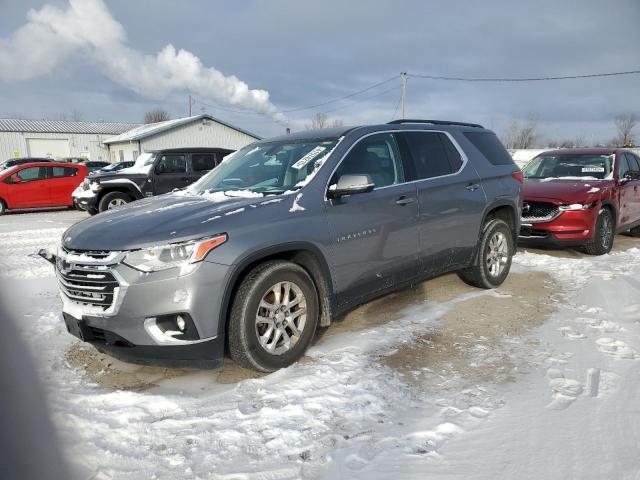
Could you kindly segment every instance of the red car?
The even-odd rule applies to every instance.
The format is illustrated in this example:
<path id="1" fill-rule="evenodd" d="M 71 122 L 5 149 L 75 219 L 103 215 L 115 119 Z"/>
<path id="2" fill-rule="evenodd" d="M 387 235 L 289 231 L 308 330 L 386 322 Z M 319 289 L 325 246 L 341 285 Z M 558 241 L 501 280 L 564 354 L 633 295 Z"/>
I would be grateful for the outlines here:
<path id="1" fill-rule="evenodd" d="M 629 150 L 600 148 L 596 149 L 563 149 L 544 152 L 533 159 L 523 170 L 524 178 L 524 200 L 522 214 L 522 225 L 519 241 L 524 244 L 545 244 L 555 246 L 584 247 L 589 254 L 598 255 L 607 253 L 612 249 L 615 233 L 628 231 L 635 236 L 640 236 L 640 158 Z"/>
<path id="2" fill-rule="evenodd" d="M 53 162 L 48 163 L 30 163 L 19 165 L 0 171 L 0 215 L 9 209 L 62 206 L 73 206 L 72 192 L 84 179 L 87 175 L 87 169 L 85 165 Z"/>

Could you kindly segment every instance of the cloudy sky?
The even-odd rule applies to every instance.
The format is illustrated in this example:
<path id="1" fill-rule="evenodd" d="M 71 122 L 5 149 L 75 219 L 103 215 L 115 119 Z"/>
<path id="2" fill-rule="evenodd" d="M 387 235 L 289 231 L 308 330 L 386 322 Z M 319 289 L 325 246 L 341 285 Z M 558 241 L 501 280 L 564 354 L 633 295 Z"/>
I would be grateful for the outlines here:
<path id="1" fill-rule="evenodd" d="M 282 133 L 287 123 L 294 130 L 303 128 L 315 112 L 324 112 L 349 124 L 386 122 L 397 116 L 401 73 L 470 77 L 517 77 L 575 75 L 640 69 L 640 0 L 515 1 L 343 0 L 244 0 L 240 2 L 201 0 L 54 0 L 42 1 L 0 0 L 0 116 L 35 118 L 55 117 L 76 112 L 86 120 L 140 121 L 145 111 L 159 106 L 175 117 L 187 115 L 189 91 L 194 97 L 193 113 L 206 112 L 264 136 Z M 606 140 L 614 135 L 613 118 L 619 114 L 633 112 L 640 116 L 640 75 L 618 77 L 530 83 L 461 83 L 412 78 L 408 79 L 407 118 L 443 118 L 481 123 L 500 132 L 511 119 L 537 118 L 541 139 L 583 137 L 590 142 Z M 322 103 L 396 77 L 359 95 L 311 109 L 299 108 Z"/>

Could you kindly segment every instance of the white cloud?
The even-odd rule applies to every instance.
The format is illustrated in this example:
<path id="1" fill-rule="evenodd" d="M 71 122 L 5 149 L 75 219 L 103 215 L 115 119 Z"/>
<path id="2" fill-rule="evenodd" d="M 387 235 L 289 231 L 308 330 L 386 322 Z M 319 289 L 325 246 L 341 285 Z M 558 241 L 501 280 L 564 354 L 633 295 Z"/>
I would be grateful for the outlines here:
<path id="1" fill-rule="evenodd" d="M 234 76 L 225 76 L 215 68 L 204 66 L 198 57 L 192 53 L 169 44 L 154 55 L 145 55 L 127 45 L 125 29 L 111 14 L 102 0 L 69 0 L 69 6 L 65 10 L 48 4 L 39 10 L 30 10 L 27 16 L 27 22 L 8 39 L 0 39 L 0 80 L 9 81 L 24 80 L 48 74 L 72 55 L 82 53 L 99 66 L 110 79 L 147 98 L 161 98 L 175 91 L 190 91 L 203 97 L 229 105 L 265 114 L 281 122 L 285 118 L 270 101 L 267 90 L 250 89 L 247 84 Z"/>

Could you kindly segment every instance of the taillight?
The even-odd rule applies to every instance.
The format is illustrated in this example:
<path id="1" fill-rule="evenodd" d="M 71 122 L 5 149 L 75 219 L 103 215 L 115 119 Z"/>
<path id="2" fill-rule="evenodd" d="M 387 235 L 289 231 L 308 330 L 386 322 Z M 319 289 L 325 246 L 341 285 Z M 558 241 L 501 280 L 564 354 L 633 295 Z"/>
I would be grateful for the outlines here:
<path id="1" fill-rule="evenodd" d="M 518 171 L 512 173 L 512 177 L 516 180 L 521 183 L 523 183 L 524 179 L 524 176 L 522 171 L 518 170 Z"/>

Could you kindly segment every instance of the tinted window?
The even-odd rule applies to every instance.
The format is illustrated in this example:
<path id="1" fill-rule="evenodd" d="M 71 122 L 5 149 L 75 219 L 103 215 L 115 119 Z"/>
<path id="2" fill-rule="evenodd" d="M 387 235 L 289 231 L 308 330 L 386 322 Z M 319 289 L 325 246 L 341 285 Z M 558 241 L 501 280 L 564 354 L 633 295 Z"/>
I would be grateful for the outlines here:
<path id="1" fill-rule="evenodd" d="M 215 154 L 192 154 L 192 167 L 195 172 L 208 171 L 213 169 L 216 165 Z"/>
<path id="2" fill-rule="evenodd" d="M 618 178 L 622 179 L 629 170 L 629 166 L 626 159 L 626 156 L 622 154 L 618 154 L 618 169 L 617 167 L 618 174 Z"/>
<path id="3" fill-rule="evenodd" d="M 483 155 L 490 162 L 495 165 L 510 165 L 514 164 L 513 159 L 498 139 L 495 134 L 487 132 L 465 132 L 464 135 Z"/>
<path id="4" fill-rule="evenodd" d="M 17 172 L 11 176 L 11 178 L 20 177 L 24 182 L 28 181 L 32 181 L 36 180 L 45 179 L 45 167 L 30 167 Z"/>
<path id="5" fill-rule="evenodd" d="M 369 175 L 377 188 L 404 182 L 404 170 L 394 134 L 376 134 L 365 138 L 357 143 L 343 160 L 336 171 L 330 183 L 335 184 L 341 175 L 352 174 Z"/>
<path id="6" fill-rule="evenodd" d="M 405 132 L 404 134 L 416 167 L 417 177 L 423 179 L 436 177 L 451 174 L 459 170 L 462 163 L 460 156 L 445 134 L 436 132 L 416 132 Z"/>
<path id="7" fill-rule="evenodd" d="M 626 156 L 630 171 L 631 170 L 640 171 L 640 166 L 637 157 L 631 154 L 627 153 Z"/>
<path id="8" fill-rule="evenodd" d="M 76 175 L 78 171 L 74 168 L 70 167 L 52 167 L 52 177 L 56 178 L 65 177 L 71 177 Z"/>
<path id="9" fill-rule="evenodd" d="M 159 174 L 177 173 L 181 173 L 186 172 L 186 161 L 184 155 L 177 155 L 169 154 L 167 155 L 162 155 L 156 167 L 156 172 Z"/>

